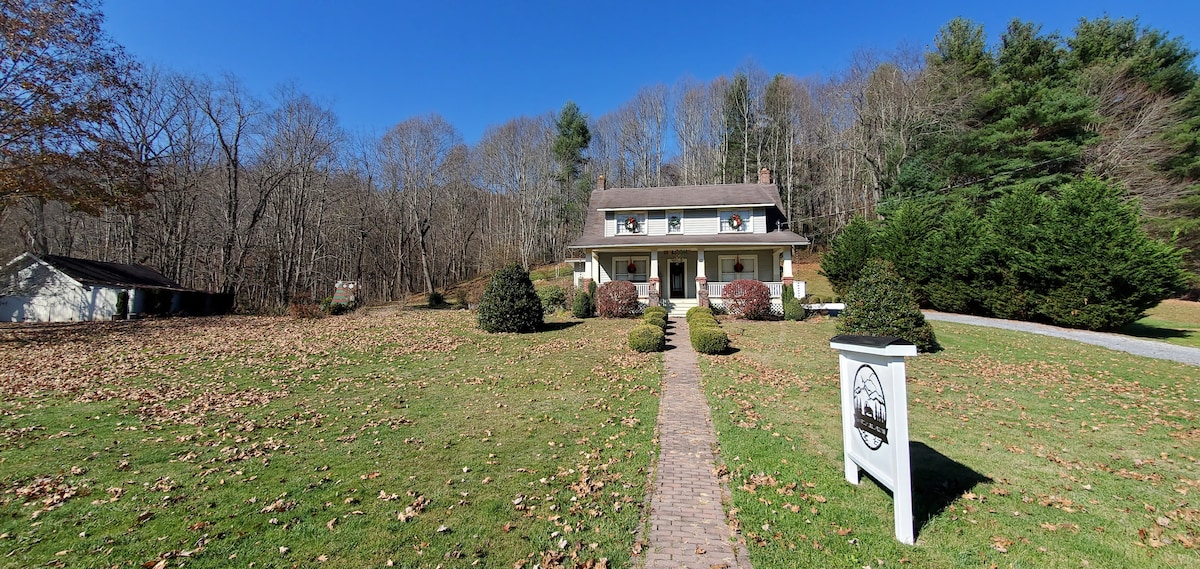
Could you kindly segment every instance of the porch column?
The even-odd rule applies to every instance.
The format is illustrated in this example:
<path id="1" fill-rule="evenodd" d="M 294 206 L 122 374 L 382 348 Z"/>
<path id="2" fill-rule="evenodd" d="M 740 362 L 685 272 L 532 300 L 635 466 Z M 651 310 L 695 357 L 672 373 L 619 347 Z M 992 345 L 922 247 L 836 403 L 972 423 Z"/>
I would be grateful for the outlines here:
<path id="1" fill-rule="evenodd" d="M 589 272 L 592 282 L 599 284 L 600 276 L 600 265 L 597 251 L 593 250 L 589 256 L 589 265 L 590 267 Z"/>
<path id="2" fill-rule="evenodd" d="M 648 306 L 660 306 L 660 283 L 658 263 L 658 250 L 652 250 L 650 253 L 650 265 L 648 270 L 649 276 L 648 281 L 649 285 L 648 296 Z"/>
<path id="3" fill-rule="evenodd" d="M 787 248 L 782 251 L 782 270 L 781 279 L 785 286 L 793 283 L 793 279 L 792 266 L 791 249 Z"/>
<path id="4" fill-rule="evenodd" d="M 795 283 L 792 270 L 792 252 L 790 247 L 782 251 L 783 261 L 781 280 L 785 288 L 790 285 L 793 287 L 793 296 L 796 298 L 802 298 L 806 295 L 805 282 Z"/>
<path id="5" fill-rule="evenodd" d="M 702 249 L 697 249 L 697 256 L 696 290 L 698 306 L 709 307 L 710 305 L 707 288 L 707 279 L 705 265 L 705 251 Z"/>

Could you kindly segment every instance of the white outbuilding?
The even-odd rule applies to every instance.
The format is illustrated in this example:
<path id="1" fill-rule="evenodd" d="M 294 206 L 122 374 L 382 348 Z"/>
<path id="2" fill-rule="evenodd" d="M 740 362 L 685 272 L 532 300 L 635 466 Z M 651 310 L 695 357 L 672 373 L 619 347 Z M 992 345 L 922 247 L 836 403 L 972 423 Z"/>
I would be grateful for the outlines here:
<path id="1" fill-rule="evenodd" d="M 23 253 L 0 269 L 0 321 L 17 322 L 58 322 L 108 320 L 119 314 L 137 315 L 151 310 L 150 303 L 178 303 L 179 293 L 187 289 L 148 266 L 95 261 L 55 255 L 38 255 Z M 123 310 L 120 305 L 127 302 Z"/>

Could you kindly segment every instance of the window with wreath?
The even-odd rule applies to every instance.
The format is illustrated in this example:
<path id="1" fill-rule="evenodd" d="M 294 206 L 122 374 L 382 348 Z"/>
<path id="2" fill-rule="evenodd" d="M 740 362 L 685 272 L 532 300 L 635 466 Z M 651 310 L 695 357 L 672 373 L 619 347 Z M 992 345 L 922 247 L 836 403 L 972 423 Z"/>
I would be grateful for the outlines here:
<path id="1" fill-rule="evenodd" d="M 617 212 L 615 216 L 616 226 L 616 235 L 646 235 L 646 224 L 647 216 L 646 212 Z"/>
<path id="2" fill-rule="evenodd" d="M 613 264 L 614 262 L 613 280 L 622 280 L 634 282 L 648 282 L 649 257 L 629 256 L 627 257 L 614 257 Z"/>
<path id="3" fill-rule="evenodd" d="M 683 229 L 682 225 L 683 219 L 683 213 L 680 211 L 668 211 L 666 214 L 666 218 L 667 234 L 679 234 L 683 233 Z"/>
<path id="4" fill-rule="evenodd" d="M 719 257 L 720 282 L 727 282 L 740 279 L 757 279 L 756 263 L 757 258 L 753 256 L 731 255 L 723 255 Z"/>
<path id="5" fill-rule="evenodd" d="M 750 212 L 737 210 L 720 210 L 718 216 L 719 216 L 720 232 L 751 232 L 750 225 L 751 217 Z"/>

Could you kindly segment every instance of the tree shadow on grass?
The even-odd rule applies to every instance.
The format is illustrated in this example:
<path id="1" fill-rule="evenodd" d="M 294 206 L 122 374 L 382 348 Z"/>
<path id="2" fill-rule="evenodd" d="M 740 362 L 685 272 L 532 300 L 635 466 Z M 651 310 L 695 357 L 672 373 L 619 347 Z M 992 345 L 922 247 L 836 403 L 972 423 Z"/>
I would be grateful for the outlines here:
<path id="1" fill-rule="evenodd" d="M 1189 338 L 1193 336 L 1196 332 L 1189 330 L 1166 327 L 1159 325 L 1136 322 L 1120 328 L 1117 332 L 1122 334 L 1141 338 L 1154 339 Z"/>
<path id="2" fill-rule="evenodd" d="M 538 331 L 544 332 L 548 332 L 565 330 L 578 325 L 582 323 L 579 321 L 562 321 L 560 322 L 544 322 Z"/>
<path id="3" fill-rule="evenodd" d="M 913 512 L 915 529 L 917 534 L 935 517 L 942 513 L 961 495 L 982 483 L 990 483 L 992 479 L 944 455 L 923 443 L 912 441 L 910 445 L 910 456 L 913 487 Z"/>

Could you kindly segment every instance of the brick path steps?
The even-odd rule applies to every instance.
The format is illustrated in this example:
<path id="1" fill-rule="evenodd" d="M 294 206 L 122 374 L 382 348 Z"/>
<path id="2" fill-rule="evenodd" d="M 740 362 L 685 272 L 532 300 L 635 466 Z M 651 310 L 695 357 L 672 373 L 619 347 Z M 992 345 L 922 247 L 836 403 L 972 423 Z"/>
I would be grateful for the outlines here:
<path id="1" fill-rule="evenodd" d="M 744 548 L 736 547 L 735 534 L 726 521 L 722 501 L 722 489 L 714 472 L 714 452 L 716 440 L 709 407 L 700 387 L 700 376 L 696 352 L 691 348 L 686 320 L 672 317 L 667 339 L 670 348 L 664 354 L 664 377 L 658 424 L 660 448 L 650 514 L 649 546 L 645 554 L 645 569 L 751 569 Z"/>

